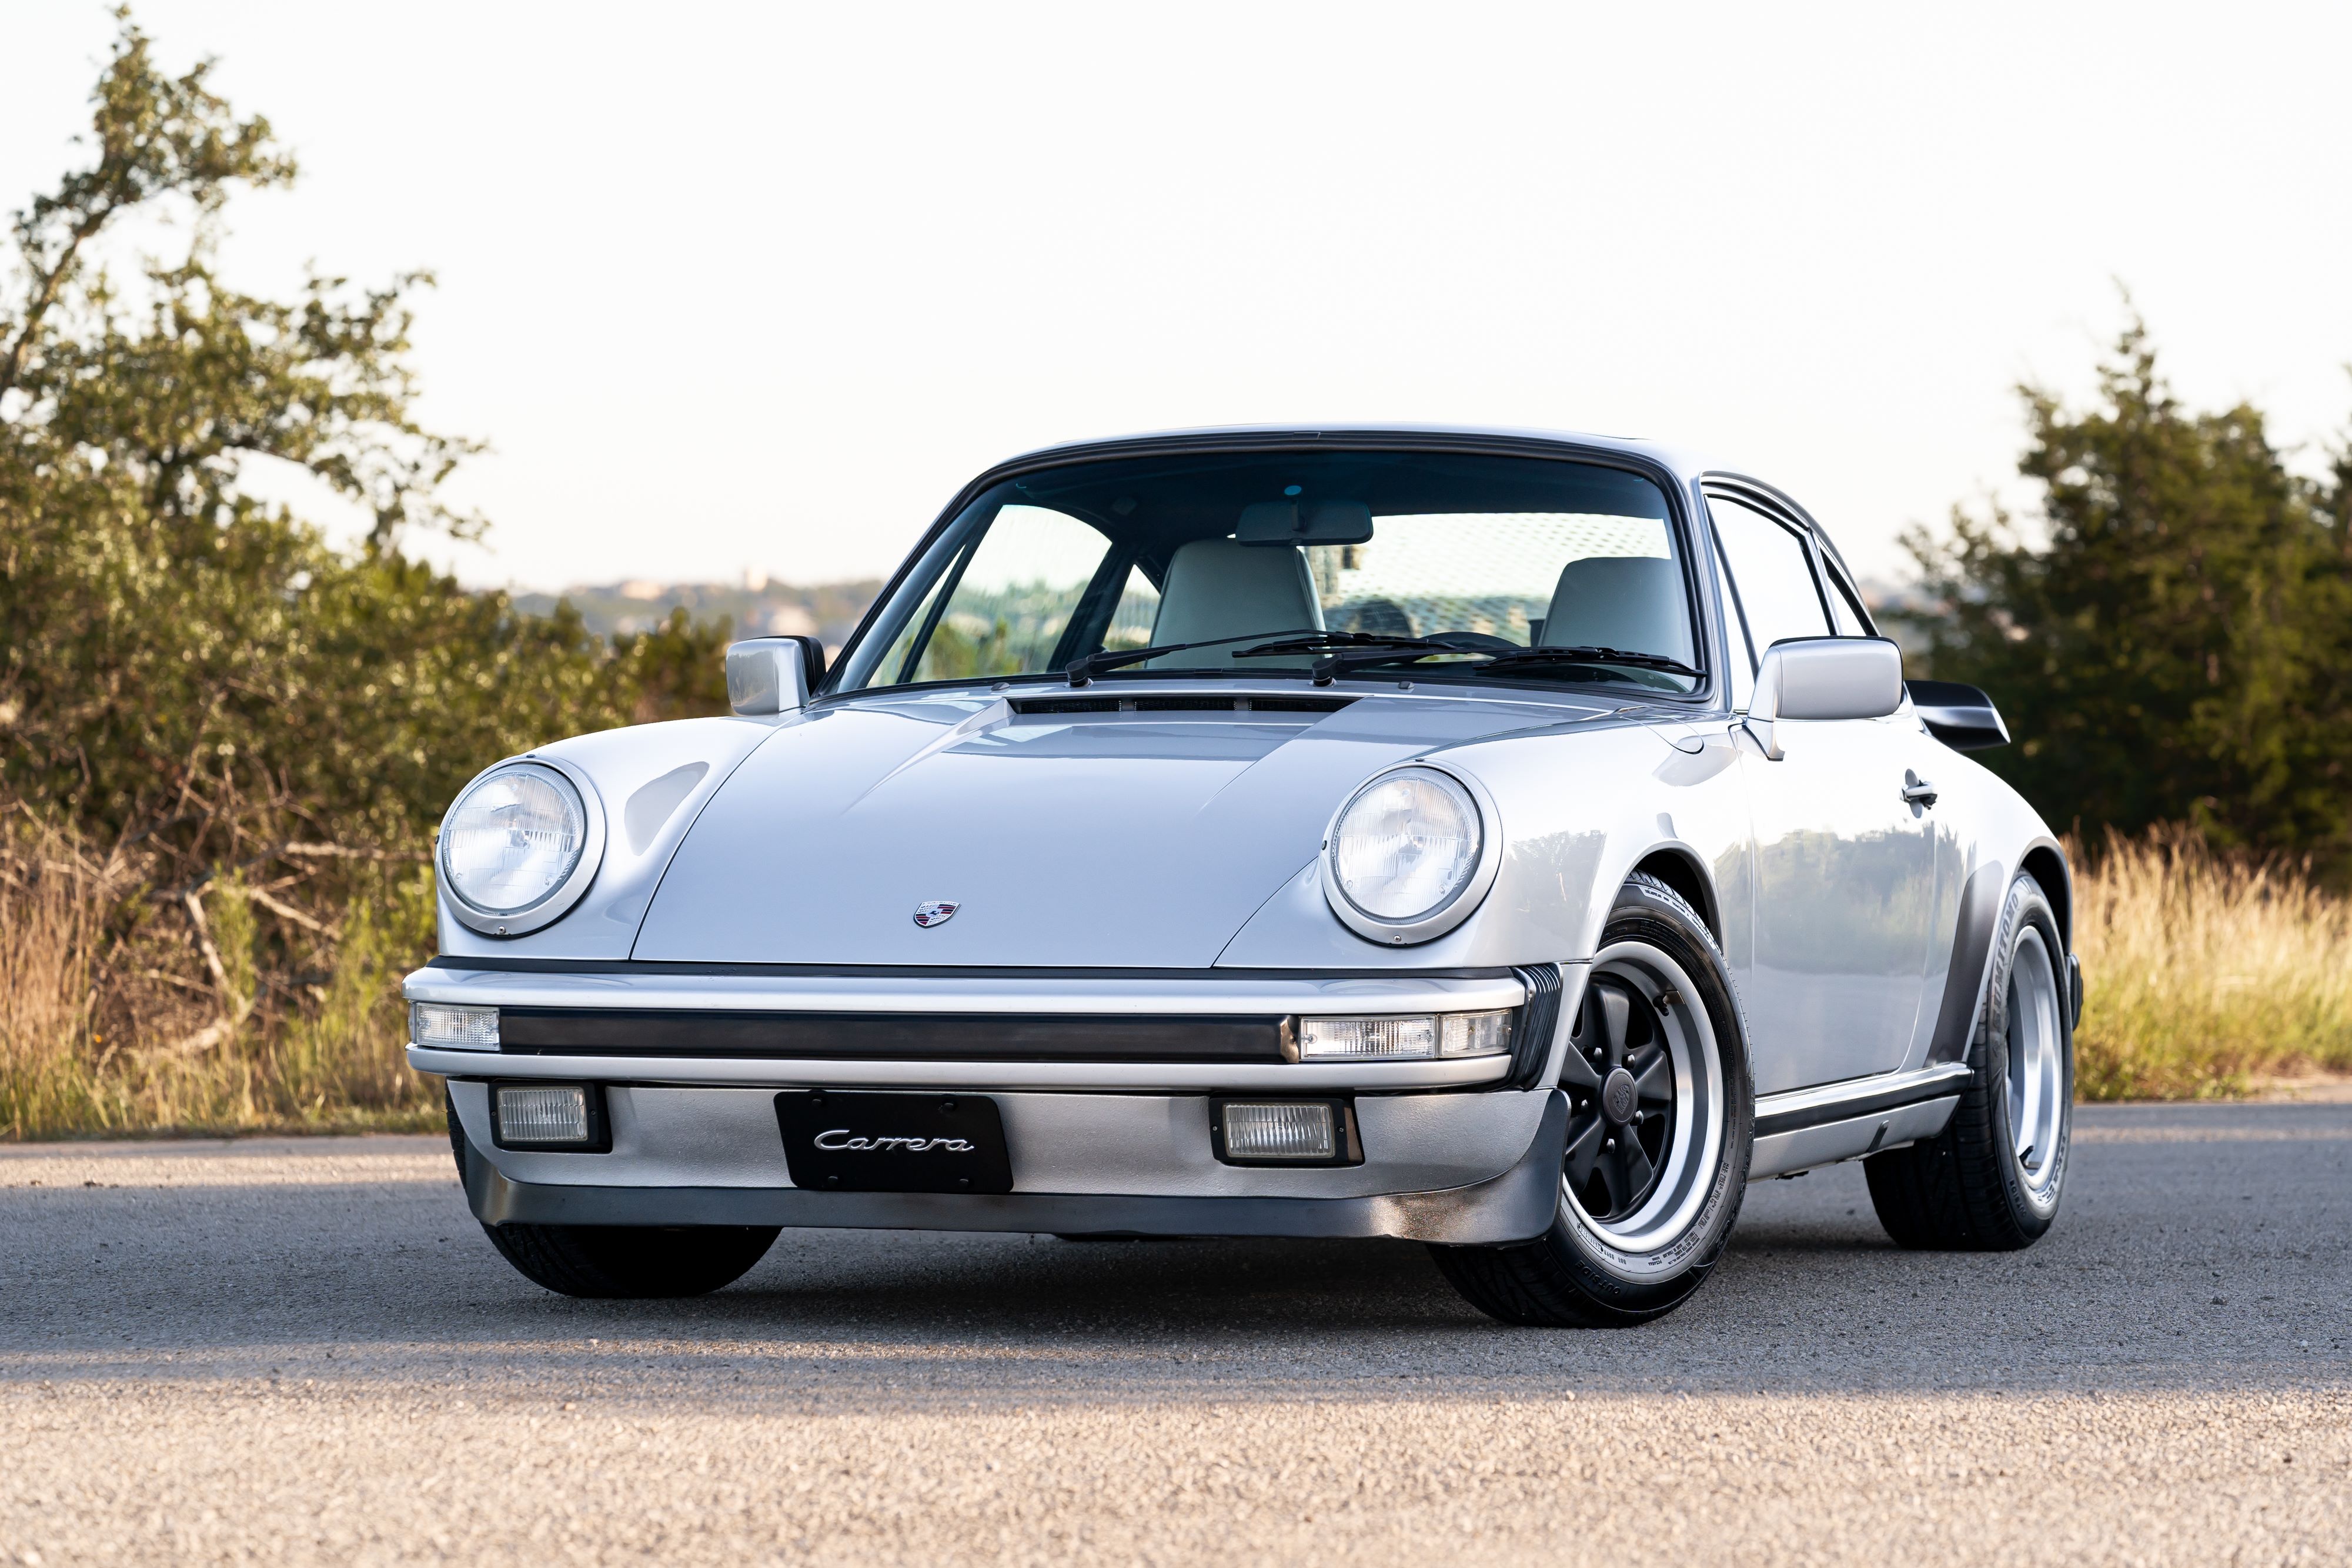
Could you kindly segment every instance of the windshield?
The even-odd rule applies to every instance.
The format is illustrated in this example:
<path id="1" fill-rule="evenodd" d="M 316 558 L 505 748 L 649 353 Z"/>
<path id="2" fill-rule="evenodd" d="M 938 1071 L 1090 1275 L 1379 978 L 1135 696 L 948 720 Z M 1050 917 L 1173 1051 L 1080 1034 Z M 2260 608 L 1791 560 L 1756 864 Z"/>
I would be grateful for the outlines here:
<path id="1" fill-rule="evenodd" d="M 1699 664 L 1677 542 L 1661 489 L 1638 474 L 1575 461 L 1435 453 L 1319 452 L 1181 455 L 1084 463 L 1032 473 L 993 487 L 967 507 L 929 547 L 842 662 L 837 690 L 1029 675 L 1112 680 L 1213 674 L 1325 680 L 1346 677 L 1620 685 L 1681 694 L 1695 689 Z"/>

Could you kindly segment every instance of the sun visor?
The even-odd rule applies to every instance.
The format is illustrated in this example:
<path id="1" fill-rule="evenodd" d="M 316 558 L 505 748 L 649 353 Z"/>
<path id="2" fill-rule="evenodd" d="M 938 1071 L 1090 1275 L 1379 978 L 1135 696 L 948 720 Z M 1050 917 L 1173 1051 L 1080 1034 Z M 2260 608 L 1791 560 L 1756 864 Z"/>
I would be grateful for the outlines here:
<path id="1" fill-rule="evenodd" d="M 1374 536 L 1370 507 L 1361 501 L 1330 500 L 1302 503 L 1286 501 L 1248 504 L 1242 512 L 1235 537 L 1242 545 L 1342 545 L 1365 543 Z"/>

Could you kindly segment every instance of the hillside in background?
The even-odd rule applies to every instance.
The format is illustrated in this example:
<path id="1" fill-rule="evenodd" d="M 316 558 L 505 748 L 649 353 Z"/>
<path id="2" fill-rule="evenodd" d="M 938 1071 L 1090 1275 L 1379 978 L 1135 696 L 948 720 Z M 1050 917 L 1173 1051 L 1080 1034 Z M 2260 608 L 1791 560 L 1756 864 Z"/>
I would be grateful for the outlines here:
<path id="1" fill-rule="evenodd" d="M 782 583 L 754 570 L 738 583 L 661 583 L 645 580 L 568 588 L 562 594 L 520 593 L 513 596 L 514 607 L 528 614 L 547 616 L 566 601 L 579 613 L 587 630 L 599 636 L 639 633 L 660 626 L 677 608 L 698 622 L 727 617 L 735 635 L 815 635 L 825 644 L 829 658 L 844 644 L 881 586 L 879 579 L 806 587 Z"/>

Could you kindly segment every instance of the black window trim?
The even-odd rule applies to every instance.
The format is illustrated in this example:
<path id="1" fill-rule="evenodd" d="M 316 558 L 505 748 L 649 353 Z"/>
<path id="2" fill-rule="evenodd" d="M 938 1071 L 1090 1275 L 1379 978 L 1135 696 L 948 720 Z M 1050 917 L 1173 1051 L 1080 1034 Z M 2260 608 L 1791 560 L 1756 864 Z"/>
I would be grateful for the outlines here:
<path id="1" fill-rule="evenodd" d="M 1719 530 L 1710 512 L 1707 529 L 1716 558 L 1717 578 L 1730 600 L 1731 616 L 1726 618 L 1726 641 L 1728 644 L 1730 628 L 1735 618 L 1740 640 L 1746 649 L 1751 681 L 1760 664 L 1760 655 L 1755 643 L 1752 629 L 1745 613 L 1744 602 L 1721 541 Z M 1727 659 L 1733 655 L 1727 646 Z"/>
<path id="2" fill-rule="evenodd" d="M 1646 454 L 1586 445 L 1575 440 L 1471 432 L 1353 429 L 1327 432 L 1298 430 L 1183 433 L 1076 444 L 1026 454 L 984 471 L 963 486 L 904 557 L 869 605 L 811 700 L 812 707 L 885 693 L 906 694 L 972 685 L 972 679 L 899 683 L 843 693 L 838 678 L 908 576 L 969 506 L 997 486 L 1029 473 L 1086 463 L 1139 456 L 1231 453 L 1401 452 L 1530 457 L 1613 468 L 1646 478 L 1662 491 L 1670 515 L 1667 522 L 1682 547 L 1686 607 L 1692 615 L 1701 677 L 1690 693 L 1643 692 L 1643 700 L 1705 712 L 1713 707 L 1729 711 L 1728 673 L 1716 668 L 1715 643 L 1705 635 L 1714 595 L 1701 584 L 1698 569 L 1704 507 L 1693 507 L 1691 480 Z M 1497 681 L 1496 685 L 1591 695 L 1596 689 L 1622 697 L 1623 689 L 1593 683 Z M 995 677 L 1010 683 L 1062 679 L 1057 671 Z M 1208 672 L 1166 672 L 1194 677 Z M 1713 546 L 1711 524 L 1704 544 Z"/>
<path id="3" fill-rule="evenodd" d="M 1823 547 L 1823 562 L 1830 585 L 1845 601 L 1866 636 L 1881 636 L 1859 591 L 1843 563 L 1825 538 L 1818 541 Z"/>
<path id="4" fill-rule="evenodd" d="M 1701 476 L 1701 491 L 1711 499 L 1717 497 L 1756 511 L 1791 531 L 1803 545 L 1825 624 L 1831 635 L 1836 635 L 1837 619 L 1828 597 L 1836 580 L 1831 573 L 1833 565 L 1839 577 L 1846 576 L 1842 560 L 1814 518 L 1785 493 L 1759 481 L 1735 475 L 1710 472 Z M 1862 610 L 1858 594 L 1849 593 L 1849 600 L 1868 636 L 1880 636 L 1867 613 Z M 1736 578 L 1726 561 L 1726 574 L 1737 594 Z M 1760 668 L 1761 649 L 1755 652 Z M 1739 612 L 1745 630 L 1744 605 Z"/>

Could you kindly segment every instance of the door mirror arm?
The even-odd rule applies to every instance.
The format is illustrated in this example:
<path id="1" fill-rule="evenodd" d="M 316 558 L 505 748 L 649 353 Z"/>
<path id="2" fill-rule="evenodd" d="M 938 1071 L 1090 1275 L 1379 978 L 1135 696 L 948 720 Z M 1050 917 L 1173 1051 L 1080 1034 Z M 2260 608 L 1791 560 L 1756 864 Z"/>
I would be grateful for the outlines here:
<path id="1" fill-rule="evenodd" d="M 1785 667 L 1778 644 L 1767 650 L 1759 671 L 1757 685 L 1742 726 L 1768 760 L 1777 761 L 1785 758 L 1777 727 Z"/>

